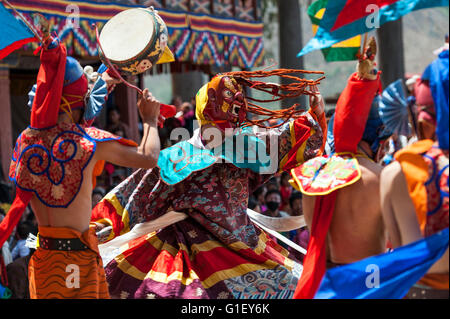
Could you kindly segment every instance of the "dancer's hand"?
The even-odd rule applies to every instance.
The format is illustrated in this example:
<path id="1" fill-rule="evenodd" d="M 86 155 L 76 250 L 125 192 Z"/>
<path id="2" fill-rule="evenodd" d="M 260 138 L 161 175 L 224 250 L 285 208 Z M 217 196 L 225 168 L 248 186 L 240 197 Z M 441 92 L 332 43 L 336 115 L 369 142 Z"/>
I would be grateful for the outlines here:
<path id="1" fill-rule="evenodd" d="M 108 226 L 102 223 L 94 222 L 91 221 L 89 226 L 94 228 L 96 233 L 101 231 L 102 230 L 106 227 Z"/>
<path id="2" fill-rule="evenodd" d="M 153 122 L 157 123 L 160 113 L 160 102 L 150 93 L 148 89 L 145 89 L 139 99 L 138 104 L 139 111 L 141 118 L 143 122 Z"/>
<path id="3" fill-rule="evenodd" d="M 114 90 L 116 85 L 120 83 L 120 80 L 112 77 L 107 72 L 103 72 L 102 75 L 102 79 L 106 82 L 108 91 L 108 93 L 110 93 Z"/>
<path id="4" fill-rule="evenodd" d="M 325 104 L 322 96 L 319 91 L 319 90 L 316 85 L 312 85 L 310 86 L 311 92 L 315 93 L 314 94 L 313 96 L 310 96 L 310 106 L 316 116 L 320 119 L 323 114 L 324 116 L 325 108 Z"/>

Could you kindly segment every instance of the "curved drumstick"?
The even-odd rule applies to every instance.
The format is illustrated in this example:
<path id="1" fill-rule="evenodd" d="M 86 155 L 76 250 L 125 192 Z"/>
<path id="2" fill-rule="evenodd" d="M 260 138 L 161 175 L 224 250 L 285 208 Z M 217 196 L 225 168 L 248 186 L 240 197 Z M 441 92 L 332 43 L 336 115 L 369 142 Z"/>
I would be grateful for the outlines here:
<path id="1" fill-rule="evenodd" d="M 127 86 L 138 91 L 142 96 L 143 92 L 140 88 L 136 87 L 138 86 L 133 85 L 124 79 L 116 68 L 105 55 L 99 40 L 99 35 L 98 28 L 96 24 L 92 24 L 93 27 L 95 27 L 96 35 L 96 40 L 98 44 L 100 49 L 103 53 L 103 56 L 108 67 L 108 74 L 117 79 L 118 79 Z M 160 108 L 159 125 L 162 129 L 165 119 L 173 117 L 176 115 L 176 107 L 172 105 L 168 105 L 166 104 L 160 103 Z"/>

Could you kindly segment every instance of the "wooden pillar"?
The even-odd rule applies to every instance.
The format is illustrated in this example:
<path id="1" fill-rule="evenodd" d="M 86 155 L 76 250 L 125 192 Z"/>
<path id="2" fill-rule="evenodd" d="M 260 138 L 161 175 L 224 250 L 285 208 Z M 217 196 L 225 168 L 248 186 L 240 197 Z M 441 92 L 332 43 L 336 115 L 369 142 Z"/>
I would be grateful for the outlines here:
<path id="1" fill-rule="evenodd" d="M 137 105 L 137 91 L 124 85 L 125 84 L 121 84 L 116 87 L 115 92 L 115 103 L 119 110 L 121 115 L 121 121 L 125 123 L 129 128 L 129 138 L 139 144 L 141 139 L 138 127 L 139 121 L 139 117 Z M 137 83 L 137 77 L 129 77 L 125 80 L 134 85 L 138 84 Z"/>
<path id="2" fill-rule="evenodd" d="M 379 68 L 382 72 L 381 79 L 382 79 L 383 87 L 386 87 L 393 82 L 405 76 L 404 44 L 403 43 L 403 28 L 402 19 L 401 19 L 384 24 L 377 31 L 378 39 L 377 43 L 379 51 Z"/>
<path id="3" fill-rule="evenodd" d="M 277 1 L 278 6 L 279 28 L 279 46 L 280 58 L 280 68 L 297 69 L 304 69 L 303 57 L 299 58 L 297 56 L 298 52 L 300 52 L 303 46 L 300 1 L 296 0 L 284 0 L 282 1 Z M 309 107 L 304 104 L 307 100 L 301 97 L 294 99 L 287 99 L 282 102 L 282 107 L 289 107 L 298 102 L 302 107 Z M 283 79 L 283 84 L 291 83 Z"/>
<path id="4" fill-rule="evenodd" d="M 172 83 L 173 97 L 180 96 L 183 101 L 189 101 L 194 98 L 199 89 L 205 84 L 203 81 L 203 74 L 199 71 L 188 71 L 190 72 L 176 73 L 172 73 Z"/>
<path id="5" fill-rule="evenodd" d="M 4 178 L 7 179 L 13 149 L 12 130 L 11 112 L 10 91 L 9 69 L 0 69 L 0 115 L 0 146 L 1 168 L 2 169 Z"/>

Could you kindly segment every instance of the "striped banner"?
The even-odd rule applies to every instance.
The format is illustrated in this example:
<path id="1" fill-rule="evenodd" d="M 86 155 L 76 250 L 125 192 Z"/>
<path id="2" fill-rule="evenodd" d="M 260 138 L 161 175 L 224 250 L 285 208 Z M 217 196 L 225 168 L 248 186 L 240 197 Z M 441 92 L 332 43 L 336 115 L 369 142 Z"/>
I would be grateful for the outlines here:
<path id="1" fill-rule="evenodd" d="M 214 65 L 220 67 L 227 65 L 245 68 L 250 68 L 262 65 L 264 56 L 263 39 L 263 22 L 250 22 L 196 13 L 175 11 L 164 9 L 157 9 L 160 15 L 166 23 L 169 33 L 169 46 L 174 53 L 178 62 L 188 62 L 199 65 Z M 50 0 L 10 0 L 11 4 L 15 6 L 25 17 L 28 21 L 32 22 L 31 13 L 40 13 L 51 22 L 52 30 L 56 32 L 67 48 L 69 55 L 76 55 L 82 57 L 97 56 L 98 54 L 95 32 L 91 26 L 94 22 L 101 28 L 113 16 L 124 10 L 141 6 L 110 2 L 101 3 L 86 1 Z M 35 49 L 37 45 L 33 44 L 27 48 Z M 71 22 L 75 22 L 77 27 L 72 26 Z"/>
<path id="2" fill-rule="evenodd" d="M 206 15 L 199 15 L 190 13 L 189 18 L 191 29 L 195 31 L 204 31 L 226 35 L 235 35 L 248 38 L 249 37 L 254 38 L 258 38 L 263 36 L 263 23 L 256 23 L 240 21 L 232 19 L 223 18 L 219 18 Z"/>

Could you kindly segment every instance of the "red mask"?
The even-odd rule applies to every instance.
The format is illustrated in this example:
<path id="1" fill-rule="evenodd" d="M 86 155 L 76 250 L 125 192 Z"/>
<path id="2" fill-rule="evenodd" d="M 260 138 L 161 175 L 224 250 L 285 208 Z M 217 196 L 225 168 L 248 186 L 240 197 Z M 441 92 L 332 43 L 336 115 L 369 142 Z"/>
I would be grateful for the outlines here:
<path id="1" fill-rule="evenodd" d="M 220 130 L 225 131 L 225 129 L 229 128 L 233 129 L 238 127 L 240 123 L 244 122 L 246 116 L 247 104 L 242 87 L 237 82 L 234 78 L 227 76 L 217 76 L 208 84 L 208 102 L 203 113 L 206 119 L 215 123 Z"/>

